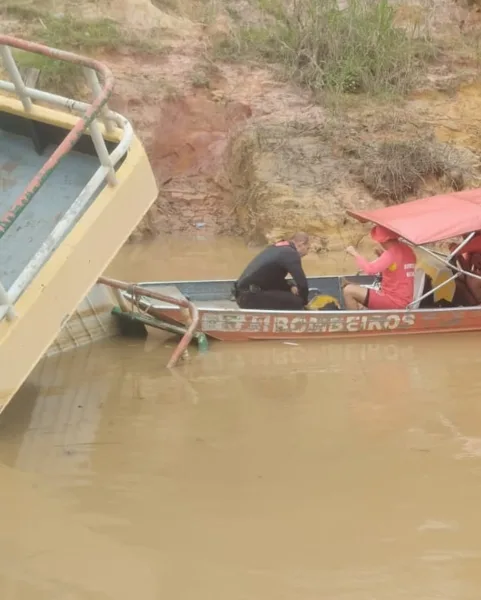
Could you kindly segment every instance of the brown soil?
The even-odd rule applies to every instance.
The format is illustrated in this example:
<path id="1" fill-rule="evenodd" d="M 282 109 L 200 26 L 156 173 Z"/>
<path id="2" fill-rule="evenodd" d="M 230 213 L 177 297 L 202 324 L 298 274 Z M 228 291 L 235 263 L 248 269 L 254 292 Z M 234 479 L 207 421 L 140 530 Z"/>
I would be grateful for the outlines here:
<path id="1" fill-rule="evenodd" d="M 196 227 L 208 228 L 222 234 L 230 232 L 233 224 L 229 200 L 229 192 L 222 183 L 221 177 L 223 158 L 229 138 L 243 122 L 252 116 L 251 107 L 235 101 L 216 103 L 203 92 L 197 92 L 189 96 L 165 100 L 160 104 L 157 122 L 148 150 L 154 170 L 163 186 L 160 199 L 141 228 L 175 232 Z"/>
<path id="2" fill-rule="evenodd" d="M 165 86 L 159 95 L 148 93 L 141 97 L 117 93 L 112 103 L 114 108 L 132 119 L 145 145 L 160 187 L 159 199 L 137 230 L 136 237 L 159 232 L 178 232 L 202 227 L 217 233 L 232 233 L 233 222 L 228 193 L 222 181 L 223 156 L 229 137 L 234 134 L 241 124 L 253 115 L 250 106 L 234 100 L 217 100 L 209 91 L 193 89 L 186 95 L 179 95 L 175 89 Z"/>
<path id="3" fill-rule="evenodd" d="M 131 237 L 135 239 L 161 232 L 193 232 L 200 227 L 204 231 L 216 234 L 243 234 L 243 226 L 239 222 L 236 209 L 237 203 L 231 183 L 230 165 L 226 151 L 229 141 L 240 135 L 246 124 L 254 119 L 256 123 L 290 121 L 300 113 L 317 120 L 324 113 L 319 107 L 311 105 L 308 99 L 296 87 L 277 82 L 274 74 L 259 68 L 252 69 L 242 65 L 215 67 L 201 60 L 201 45 L 194 39 L 180 52 L 172 52 L 155 61 L 146 55 L 141 63 L 132 56 L 105 55 L 100 58 L 116 72 L 117 86 L 110 106 L 131 119 L 146 148 L 161 189 L 158 201 Z M 199 81 L 204 87 L 197 87 Z"/>
<path id="4" fill-rule="evenodd" d="M 228 32 L 232 22 L 228 14 L 221 11 L 202 26 L 187 13 L 206 4 L 177 0 L 180 17 L 160 12 L 149 0 L 98 1 L 87 8 L 115 19 L 151 38 L 161 32 L 163 51 L 155 55 L 139 52 L 96 53 L 96 57 L 111 66 L 117 81 L 111 107 L 130 118 L 148 153 L 160 187 L 158 201 L 137 229 L 133 239 L 162 232 L 195 232 L 198 228 L 213 233 L 238 233 L 256 241 L 277 238 L 295 229 L 309 230 L 317 239 L 317 249 L 329 249 L 355 242 L 361 231 L 345 224 L 345 208 L 377 205 L 387 200 L 376 196 L 376 177 L 377 162 L 386 144 L 448 143 L 450 155 L 446 168 L 429 167 L 405 187 L 415 196 L 477 184 L 477 161 L 481 151 L 480 136 L 481 87 L 476 81 L 478 64 L 465 36 L 478 35 L 479 15 L 476 8 L 449 0 L 433 0 L 431 28 L 446 35 L 456 52 L 445 56 L 430 71 L 426 85 L 403 104 L 371 104 L 357 100 L 335 113 L 314 103 L 309 93 L 283 81 L 271 70 L 244 64 L 212 63 L 208 50 L 211 37 Z M 420 20 L 425 10 L 423 1 L 401 5 L 398 11 L 399 24 Z M 237 15 L 248 10 L 248 2 L 236 4 Z M 401 154 L 394 147 L 393 156 Z"/>
<path id="5" fill-rule="evenodd" d="M 132 57 L 114 58 L 112 66 L 122 80 L 123 112 L 133 119 L 145 144 L 160 184 L 164 182 L 158 202 L 138 229 L 135 237 L 157 232 L 193 231 L 198 228 L 215 233 L 238 233 L 255 242 L 278 238 L 295 229 L 308 230 L 315 238 L 318 250 L 334 249 L 359 241 L 364 231 L 351 223 L 346 226 L 345 209 L 380 204 L 386 199 L 376 199 L 376 158 L 386 142 L 419 143 L 428 140 L 451 144 L 449 152 L 462 151 L 461 155 L 450 156 L 443 178 L 435 176 L 440 169 L 426 170 L 405 187 L 415 196 L 473 185 L 479 142 L 477 116 L 481 97 L 476 86 L 459 86 L 459 80 L 474 76 L 476 66 L 460 51 L 460 65 L 447 65 L 443 61 L 431 71 L 427 87 L 413 95 L 403 107 L 358 105 L 344 108 L 341 116 L 329 117 L 325 109 L 313 103 L 309 94 L 293 85 L 282 82 L 269 70 L 240 64 L 210 63 L 203 60 L 206 39 L 229 30 L 229 19 L 222 14 L 198 35 L 191 35 L 155 65 L 142 63 L 134 82 L 141 82 L 146 93 L 139 98 L 138 88 L 132 89 Z M 438 0 L 431 26 L 454 36 L 457 30 L 474 27 L 478 13 L 453 2 Z M 397 14 L 400 23 L 420 19 L 420 7 L 403 5 Z M 466 148 L 475 154 L 463 153 Z"/>

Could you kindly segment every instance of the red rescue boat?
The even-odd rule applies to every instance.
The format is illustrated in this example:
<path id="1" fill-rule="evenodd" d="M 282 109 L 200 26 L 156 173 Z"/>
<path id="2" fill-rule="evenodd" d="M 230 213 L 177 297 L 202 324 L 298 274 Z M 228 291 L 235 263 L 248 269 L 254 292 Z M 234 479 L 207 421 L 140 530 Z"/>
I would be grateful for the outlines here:
<path id="1" fill-rule="evenodd" d="M 193 304 L 198 310 L 198 330 L 213 338 L 226 341 L 319 339 L 404 334 L 481 331 L 481 306 L 450 306 L 449 302 L 459 275 L 481 279 L 480 275 L 463 269 L 452 258 L 464 253 L 481 251 L 481 188 L 421 199 L 380 209 L 363 211 L 348 211 L 349 215 L 361 222 L 368 222 L 384 226 L 398 234 L 402 240 L 414 247 L 419 258 L 416 271 L 414 299 L 405 310 L 370 310 L 348 311 L 343 308 L 342 281 L 345 276 L 321 276 L 308 278 L 311 300 L 319 295 L 333 297 L 339 305 L 339 310 L 269 311 L 239 309 L 232 295 L 234 280 L 190 281 L 160 281 L 139 283 L 122 292 L 124 299 L 143 316 L 174 324 L 185 326 L 189 321 L 188 313 L 183 307 L 150 298 L 150 293 Z M 436 243 L 463 237 L 447 255 L 436 250 Z M 377 285 L 374 277 L 351 275 L 348 280 L 367 286 Z"/>

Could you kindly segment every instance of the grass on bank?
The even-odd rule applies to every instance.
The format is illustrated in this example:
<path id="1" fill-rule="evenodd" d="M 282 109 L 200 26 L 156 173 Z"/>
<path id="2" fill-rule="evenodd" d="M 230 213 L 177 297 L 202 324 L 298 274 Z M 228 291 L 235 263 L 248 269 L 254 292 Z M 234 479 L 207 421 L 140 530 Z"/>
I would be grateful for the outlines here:
<path id="1" fill-rule="evenodd" d="M 217 57 L 231 60 L 247 58 L 281 64 L 287 76 L 316 92 L 325 91 L 354 94 L 365 93 L 374 95 L 386 93 L 405 94 L 415 86 L 427 62 L 433 56 L 433 47 L 426 35 L 421 35 L 418 26 L 408 29 L 395 26 L 395 9 L 385 0 L 271 0 L 258 0 L 262 16 L 262 24 L 254 26 L 240 26 L 229 35 L 221 37 L 214 42 L 214 52 Z M 343 9 L 338 4 L 346 4 Z"/>
<path id="2" fill-rule="evenodd" d="M 162 46 L 161 37 L 157 40 L 154 35 L 141 37 L 125 30 L 116 22 L 108 18 L 94 19 L 84 19 L 72 13 L 54 13 L 46 0 L 35 2 L 31 0 L 25 0 L 18 2 L 9 2 L 0 7 L 0 18 L 2 13 L 17 22 L 21 31 L 21 37 L 41 43 L 54 48 L 95 56 L 95 50 L 109 51 L 130 50 L 160 54 L 166 49 Z M 33 67 L 39 69 L 41 73 L 39 83 L 41 88 L 64 94 L 78 94 L 84 86 L 85 82 L 81 68 L 71 63 L 55 60 L 36 54 L 19 51 L 14 51 L 17 62 L 21 68 Z"/>
<path id="3" fill-rule="evenodd" d="M 44 44 L 58 49 L 89 53 L 96 49 L 115 50 L 123 45 L 124 39 L 123 33 L 116 23 L 107 19 L 91 21 L 83 21 L 71 15 L 56 16 L 34 11 L 30 7 L 26 14 L 22 12 L 23 22 L 28 24 L 30 28 L 29 34 L 24 36 Z M 39 86 L 44 89 L 58 93 L 79 95 L 85 83 L 82 69 L 77 65 L 64 61 L 56 60 L 37 54 L 14 50 L 14 56 L 20 68 L 34 67 L 40 70 Z M 13 11 L 18 18 L 18 11 Z"/>
<path id="4" fill-rule="evenodd" d="M 55 48 L 88 52 L 95 49 L 100 49 L 109 51 L 133 48 L 141 50 L 153 50 L 160 49 L 160 43 L 155 46 L 149 36 L 148 40 L 143 36 L 137 36 L 123 29 L 116 21 L 107 18 L 93 19 L 84 19 L 73 13 L 55 13 L 47 11 L 41 3 L 39 8 L 31 4 L 23 4 L 9 3 L 3 8 L 4 15 L 15 18 L 22 27 L 22 37 L 26 37 Z M 0 15 L 2 9 L 0 5 Z"/>
<path id="5" fill-rule="evenodd" d="M 79 95 L 83 97 L 82 90 L 85 84 L 85 80 L 81 68 L 77 65 L 62 61 L 55 60 L 39 55 L 15 50 L 13 54 L 20 71 L 30 68 L 38 69 L 40 73 L 38 88 L 63 95 L 79 97 Z"/>

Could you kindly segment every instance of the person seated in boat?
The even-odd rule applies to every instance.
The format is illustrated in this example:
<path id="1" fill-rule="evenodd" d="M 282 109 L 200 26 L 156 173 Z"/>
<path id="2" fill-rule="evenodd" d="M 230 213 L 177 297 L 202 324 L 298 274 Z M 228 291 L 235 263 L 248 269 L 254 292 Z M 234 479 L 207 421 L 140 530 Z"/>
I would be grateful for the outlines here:
<path id="1" fill-rule="evenodd" d="M 343 290 L 345 305 L 347 310 L 357 310 L 365 307 L 372 310 L 395 309 L 405 309 L 413 299 L 414 289 L 414 278 L 416 267 L 416 256 L 413 250 L 406 244 L 400 241 L 395 233 L 381 226 L 377 225 L 371 229 L 371 238 L 380 245 L 382 249 L 376 251 L 378 258 L 370 263 L 351 246 L 345 250 L 354 257 L 359 268 L 368 275 L 381 274 L 381 287 L 379 291 L 350 283 L 345 286 Z"/>
<path id="2" fill-rule="evenodd" d="M 457 264 L 463 271 L 477 275 L 481 275 L 481 232 L 476 232 L 467 244 L 461 248 L 460 252 L 454 254 L 452 260 L 450 261 L 453 265 Z M 461 273 L 456 279 L 456 297 L 458 300 L 457 304 L 463 306 L 475 306 L 481 304 L 481 280 L 469 276 Z M 455 252 L 459 244 L 453 243 L 449 245 L 450 254 Z M 467 235 L 462 236 L 465 240 Z"/>
<path id="3" fill-rule="evenodd" d="M 472 304 L 473 306 L 481 304 L 481 279 L 477 279 L 477 278 L 466 275 L 466 285 L 472 297 Z M 477 277 L 481 277 L 481 252 L 472 253 L 470 258 L 471 266 L 470 272 L 477 276 Z"/>
<path id="4" fill-rule="evenodd" d="M 464 274 L 460 274 L 456 279 L 456 295 L 459 300 L 458 305 L 465 306 L 477 306 L 481 304 L 481 279 Z M 471 252 L 465 264 L 460 264 L 461 268 L 468 272 L 481 278 L 481 252 Z"/>
<path id="5" fill-rule="evenodd" d="M 472 258 L 477 253 L 481 253 L 481 232 L 476 232 L 474 236 L 465 244 L 457 254 L 456 249 L 460 245 L 452 242 L 449 246 L 450 253 L 455 253 L 452 260 L 455 260 L 460 268 L 468 272 L 472 271 Z M 467 235 L 463 235 L 463 239 L 467 239 Z"/>
<path id="6" fill-rule="evenodd" d="M 303 310 L 308 302 L 308 283 L 300 260 L 309 252 L 309 236 L 302 232 L 298 232 L 289 240 L 284 240 L 268 246 L 250 262 L 234 285 L 234 292 L 237 304 L 244 309 L 285 310 Z M 286 278 L 289 273 L 295 283 L 289 284 Z"/>

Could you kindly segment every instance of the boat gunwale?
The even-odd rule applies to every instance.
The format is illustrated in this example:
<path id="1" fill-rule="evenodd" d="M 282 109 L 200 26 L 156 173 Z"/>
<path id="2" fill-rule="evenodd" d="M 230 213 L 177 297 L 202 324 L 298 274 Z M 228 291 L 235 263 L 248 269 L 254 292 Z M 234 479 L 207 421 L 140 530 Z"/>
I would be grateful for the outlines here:
<path id="1" fill-rule="evenodd" d="M 199 306 L 199 312 L 210 312 L 253 314 L 271 314 L 278 315 L 282 314 L 295 315 L 304 315 L 307 313 L 317 314 L 322 312 L 323 315 L 338 315 L 346 313 L 350 315 L 383 314 L 424 314 L 431 313 L 435 314 L 470 311 L 469 312 L 481 311 L 481 305 L 478 306 L 426 308 L 418 308 L 414 309 L 402 308 L 371 310 L 366 309 L 356 310 L 346 310 L 348 309 L 315 311 L 303 310 L 294 311 L 284 310 L 250 309 L 217 307 Z M 236 280 L 228 279 L 221 279 L 217 280 L 190 280 L 168 281 L 153 281 L 136 283 L 136 287 L 146 287 L 150 285 L 162 286 L 182 284 L 203 283 L 232 283 Z M 179 311 L 179 307 L 169 306 L 164 306 L 152 303 L 145 302 L 150 308 L 159 310 L 172 312 Z M 309 283 L 309 279 L 338 279 L 342 276 L 332 276 L 325 275 L 321 276 L 312 276 L 307 278 Z M 122 295 L 132 302 L 132 295 L 128 292 L 122 292 Z M 353 275 L 348 275 L 344 277 L 353 277 Z M 195 299 L 190 299 L 195 304 Z"/>

